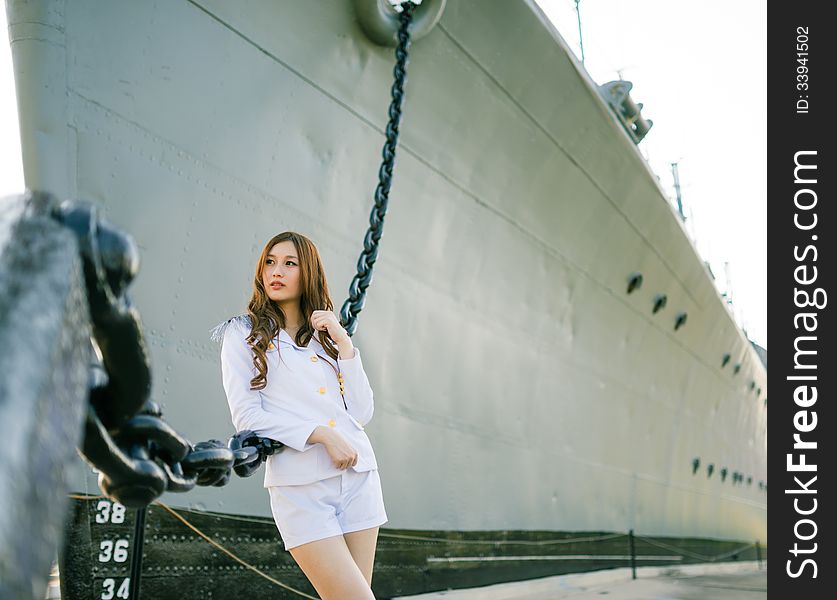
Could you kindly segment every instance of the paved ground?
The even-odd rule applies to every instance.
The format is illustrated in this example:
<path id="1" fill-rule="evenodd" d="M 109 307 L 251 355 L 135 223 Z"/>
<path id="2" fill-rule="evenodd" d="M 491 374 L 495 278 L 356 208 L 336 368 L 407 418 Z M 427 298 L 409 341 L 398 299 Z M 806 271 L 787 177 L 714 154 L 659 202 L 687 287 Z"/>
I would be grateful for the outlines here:
<path id="1" fill-rule="evenodd" d="M 564 592 L 518 596 L 519 600 L 561 600 L 565 599 L 580 600 L 596 599 L 619 600 L 764 600 L 767 596 L 767 583 L 766 570 L 754 573 L 739 573 L 691 576 L 685 575 L 667 575 L 653 578 L 632 580 L 588 587 Z"/>
<path id="2" fill-rule="evenodd" d="M 623 568 L 565 575 L 465 589 L 449 590 L 402 597 L 395 600 L 629 600 L 766 600 L 767 580 L 765 563 L 758 564 L 754 561 L 637 568 L 637 580 L 631 579 L 631 569 Z"/>

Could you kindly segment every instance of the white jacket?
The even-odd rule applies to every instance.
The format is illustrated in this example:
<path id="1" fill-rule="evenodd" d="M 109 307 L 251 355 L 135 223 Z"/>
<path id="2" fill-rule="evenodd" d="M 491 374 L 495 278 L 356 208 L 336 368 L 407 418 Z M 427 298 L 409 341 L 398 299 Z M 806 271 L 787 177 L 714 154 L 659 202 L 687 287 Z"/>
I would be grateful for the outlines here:
<path id="1" fill-rule="evenodd" d="M 360 472 L 378 469 L 378 465 L 369 439 L 363 428 L 371 420 L 374 410 L 373 393 L 363 368 L 359 350 L 355 347 L 353 358 L 335 360 L 328 356 L 315 334 L 305 347 L 298 346 L 283 328 L 273 340 L 266 353 L 268 367 L 266 388 L 259 390 L 250 390 L 250 381 L 257 374 L 251 348 L 245 343 L 250 331 L 249 315 L 243 314 L 220 324 L 212 330 L 212 339 L 221 340 L 221 367 L 223 384 L 236 432 L 249 429 L 258 435 L 282 442 L 286 446 L 266 460 L 264 486 L 307 484 L 345 472 L 335 467 L 324 445 L 307 443 L 307 439 L 317 426 L 334 427 L 358 453 L 358 460 L 353 469 Z M 342 398 L 336 368 L 344 378 L 344 393 Z"/>

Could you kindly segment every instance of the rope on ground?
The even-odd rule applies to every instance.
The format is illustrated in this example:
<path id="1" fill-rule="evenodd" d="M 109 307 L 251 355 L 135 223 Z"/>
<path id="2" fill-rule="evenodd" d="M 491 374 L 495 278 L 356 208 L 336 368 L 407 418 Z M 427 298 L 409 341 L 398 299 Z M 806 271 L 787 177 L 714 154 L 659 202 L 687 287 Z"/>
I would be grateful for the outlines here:
<path id="1" fill-rule="evenodd" d="M 158 500 L 154 503 L 161 506 L 182 522 L 188 527 L 212 545 L 229 556 L 229 557 L 274 584 L 305 598 L 313 600 L 319 600 L 319 598 L 310 595 L 281 582 L 265 573 L 256 567 L 239 558 L 239 557 L 213 540 L 188 521 L 174 510 L 167 505 Z"/>

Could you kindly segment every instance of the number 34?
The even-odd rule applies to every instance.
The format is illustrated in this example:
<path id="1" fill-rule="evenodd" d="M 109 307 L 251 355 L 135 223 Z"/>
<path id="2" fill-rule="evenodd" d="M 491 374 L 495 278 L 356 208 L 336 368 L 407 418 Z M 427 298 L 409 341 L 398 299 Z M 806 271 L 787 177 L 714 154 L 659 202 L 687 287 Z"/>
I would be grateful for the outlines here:
<path id="1" fill-rule="evenodd" d="M 130 578 L 123 579 L 117 590 L 115 580 L 111 578 L 108 578 L 103 581 L 103 588 L 101 596 L 101 600 L 110 600 L 114 598 L 125 599 L 129 598 L 129 594 L 130 590 L 129 586 Z"/>

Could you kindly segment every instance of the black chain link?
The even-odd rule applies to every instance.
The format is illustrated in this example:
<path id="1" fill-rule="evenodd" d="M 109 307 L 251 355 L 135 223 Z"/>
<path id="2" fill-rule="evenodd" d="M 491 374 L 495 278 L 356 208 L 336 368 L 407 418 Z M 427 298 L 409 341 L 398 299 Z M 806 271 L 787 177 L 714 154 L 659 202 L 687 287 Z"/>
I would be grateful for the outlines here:
<path id="1" fill-rule="evenodd" d="M 373 269 L 379 250 L 379 242 L 383 233 L 383 223 L 388 204 L 397 145 L 406 77 L 406 70 L 411 42 L 409 28 L 415 6 L 411 1 L 402 5 L 403 9 L 399 16 L 398 44 L 395 51 L 397 61 L 393 71 L 394 82 L 391 88 L 391 101 L 388 112 L 390 118 L 385 131 L 386 139 L 382 152 L 383 160 L 378 172 L 379 182 L 374 195 L 374 206 L 370 215 L 370 226 L 364 238 L 362 251 L 357 262 L 357 272 L 350 285 L 348 298 L 344 303 L 340 312 L 341 323 L 349 335 L 353 335 L 357 327 L 357 318 L 365 303 L 365 293 L 372 281 Z"/>

